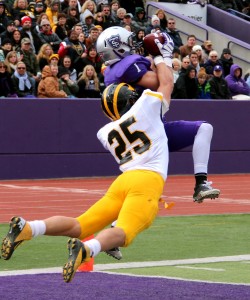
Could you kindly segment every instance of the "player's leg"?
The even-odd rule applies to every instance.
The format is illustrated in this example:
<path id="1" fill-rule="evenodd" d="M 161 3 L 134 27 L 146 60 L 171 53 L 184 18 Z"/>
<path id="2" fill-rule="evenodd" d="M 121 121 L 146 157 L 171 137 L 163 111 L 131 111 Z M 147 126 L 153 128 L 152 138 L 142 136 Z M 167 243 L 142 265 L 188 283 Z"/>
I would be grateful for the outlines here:
<path id="1" fill-rule="evenodd" d="M 96 237 L 83 243 L 78 239 L 69 239 L 69 258 L 63 269 L 63 276 L 65 281 L 67 282 L 71 281 L 77 269 L 82 262 L 81 255 L 87 253 L 88 257 L 93 257 L 97 255 L 102 251 L 106 251 L 109 249 L 116 248 L 120 246 L 128 246 L 138 233 L 150 226 L 158 211 L 158 202 L 163 190 L 164 182 L 161 176 L 156 173 L 148 171 L 128 171 L 119 176 L 121 180 L 117 181 L 117 185 L 113 186 L 112 193 L 118 195 L 123 203 L 117 219 L 117 227 L 105 229 L 98 233 Z M 79 217 L 81 220 L 82 232 L 84 232 L 84 220 L 85 214 Z M 107 202 L 107 206 L 112 207 L 113 202 Z M 105 214 L 103 216 L 105 219 Z"/>
<path id="2" fill-rule="evenodd" d="M 104 251 L 106 254 L 118 260 L 121 260 L 122 258 L 122 253 L 120 249 L 120 247 L 117 247 Z M 117 221 L 113 221 L 115 222 L 112 222 L 111 227 L 112 228 L 114 228 L 116 225 Z"/>
<path id="3" fill-rule="evenodd" d="M 6 260 L 10 259 L 15 249 L 19 246 L 25 241 L 29 240 L 39 235 L 67 236 L 77 237 L 80 233 L 80 226 L 78 221 L 74 218 L 65 217 L 61 216 L 57 216 L 42 220 L 38 220 L 29 222 L 25 220 L 21 217 L 13 217 L 10 222 L 10 227 L 8 232 L 2 242 L 1 249 L 1 254 L 2 258 Z"/>
<path id="4" fill-rule="evenodd" d="M 108 250 L 105 250 L 105 254 L 106 253 L 110 256 L 116 259 L 120 260 L 122 257 L 122 253 L 119 247 L 115 247 Z M 113 222 L 110 229 L 113 230 L 114 227 L 117 226 L 122 226 L 124 229 L 124 226 L 131 226 L 131 222 L 130 221 L 128 222 L 127 220 L 130 220 L 130 217 L 125 218 L 125 221 L 122 221 L 123 219 L 122 220 L 119 213 L 120 220 L 119 218 L 118 224 L 117 221 L 115 221 Z M 140 213 L 145 205 L 139 203 L 138 199 L 136 199 L 132 198 L 132 201 L 138 205 L 138 209 Z M 135 232 L 134 227 L 131 227 L 133 232 Z M 131 234 L 127 234 L 130 236 L 131 236 Z M 160 194 L 159 198 L 161 196 Z M 145 215 L 147 215 L 146 212 Z M 127 198 L 126 201 L 127 203 Z M 152 185 L 152 182 L 151 183 Z M 156 188 L 156 185 L 155 186 Z M 133 202 L 132 203 L 133 205 Z M 153 213 L 153 210 L 152 211 Z"/>
<path id="5" fill-rule="evenodd" d="M 116 219 L 122 204 L 117 201 L 114 203 L 110 200 L 108 206 L 107 203 L 102 204 L 102 199 L 95 204 L 84 214 L 77 219 L 63 216 L 54 216 L 44 220 L 27 221 L 20 217 L 14 217 L 11 219 L 9 231 L 3 240 L 1 246 L 1 256 L 6 260 L 10 259 L 15 249 L 25 241 L 32 239 L 32 238 L 40 235 L 61 236 L 77 237 L 84 238 L 102 229 L 115 219 Z M 82 216 L 84 216 L 84 222 L 85 226 L 81 226 Z M 105 218 L 102 216 L 105 215 Z"/>
<path id="6" fill-rule="evenodd" d="M 101 243 L 95 238 L 89 240 L 83 243 L 84 242 L 80 241 L 96 232 L 101 230 L 115 219 L 117 219 L 120 210 L 122 206 L 123 202 L 125 198 L 122 193 L 121 188 L 124 183 L 120 181 L 122 180 L 122 174 L 114 181 L 105 195 L 89 209 L 84 213 L 77 218 L 81 228 L 78 238 L 69 239 L 68 244 L 68 248 L 69 254 L 68 259 L 63 268 L 63 278 L 65 282 L 70 282 L 73 278 L 77 270 L 81 263 L 89 261 L 90 258 L 98 255 L 101 250 Z M 120 233 L 116 239 L 115 234 L 116 232 L 113 232 L 112 236 L 114 244 L 123 242 L 124 237 L 122 241 L 122 233 Z M 112 248 L 112 243 L 110 243 L 110 244 Z"/>
<path id="7" fill-rule="evenodd" d="M 202 123 L 199 128 L 195 137 L 192 154 L 193 154 L 194 168 L 194 172 L 196 181 L 196 185 L 195 185 L 193 197 L 194 201 L 199 203 L 203 202 L 203 200 L 208 198 L 213 199 L 218 198 L 220 194 L 220 190 L 212 187 L 212 182 L 207 181 L 208 168 L 208 164 L 210 152 L 210 148 L 213 131 L 212 125 L 207 123 Z"/>
<path id="8" fill-rule="evenodd" d="M 217 189 L 213 189 L 211 185 L 207 180 L 208 164 L 210 152 L 210 148 L 213 132 L 213 128 L 210 124 L 203 121 L 183 121 L 165 122 L 164 120 L 164 125 L 168 138 L 169 147 L 169 151 L 172 152 L 178 151 L 186 147 L 193 145 L 193 149 L 192 153 L 193 157 L 194 167 L 195 180 L 196 182 L 194 190 L 195 192 L 193 196 L 194 201 L 198 202 L 202 202 L 204 199 L 208 198 L 212 199 L 218 197 L 221 192 Z"/>

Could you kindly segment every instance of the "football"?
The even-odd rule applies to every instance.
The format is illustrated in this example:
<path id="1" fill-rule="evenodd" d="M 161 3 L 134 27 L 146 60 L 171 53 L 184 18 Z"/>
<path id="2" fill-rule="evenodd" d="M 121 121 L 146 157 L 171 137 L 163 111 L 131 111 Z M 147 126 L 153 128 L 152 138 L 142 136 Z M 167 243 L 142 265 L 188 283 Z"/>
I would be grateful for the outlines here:
<path id="1" fill-rule="evenodd" d="M 155 42 L 155 39 L 160 39 L 158 40 L 162 43 L 164 43 L 164 39 L 163 36 L 159 33 L 153 33 L 146 35 L 143 40 L 144 49 L 150 54 L 153 56 L 161 55 L 158 47 Z"/>

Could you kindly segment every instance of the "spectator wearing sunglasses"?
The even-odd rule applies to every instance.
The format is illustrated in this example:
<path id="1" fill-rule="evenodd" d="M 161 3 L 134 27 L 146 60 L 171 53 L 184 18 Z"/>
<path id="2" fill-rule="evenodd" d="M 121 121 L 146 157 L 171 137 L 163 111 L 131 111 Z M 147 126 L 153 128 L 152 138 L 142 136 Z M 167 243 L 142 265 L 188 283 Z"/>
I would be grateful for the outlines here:
<path id="1" fill-rule="evenodd" d="M 41 29 L 39 33 L 39 37 L 42 43 L 42 44 L 46 43 L 50 44 L 55 54 L 56 53 L 58 52 L 59 46 L 62 41 L 58 36 L 57 34 L 52 32 L 51 25 L 49 21 L 45 19 L 43 19 L 40 24 Z"/>
<path id="2" fill-rule="evenodd" d="M 17 63 L 17 67 L 16 70 L 12 76 L 12 81 L 14 88 L 14 92 L 19 96 L 17 97 L 28 98 L 36 98 L 35 95 L 35 89 L 33 84 L 32 83 L 32 79 L 28 74 L 26 70 L 26 66 L 24 62 L 21 61 Z"/>
<path id="3" fill-rule="evenodd" d="M 95 25 L 99 25 L 103 27 L 104 21 L 104 19 L 101 13 L 102 12 L 99 12 L 95 14 L 94 17 L 94 23 Z"/>
<path id="4" fill-rule="evenodd" d="M 212 50 L 209 54 L 207 62 L 204 65 L 204 66 L 209 77 L 212 77 L 213 75 L 213 71 L 215 66 L 219 66 L 218 65 L 222 67 L 222 72 L 224 71 L 223 68 L 221 61 L 219 59 L 217 51 L 213 50 Z M 222 75 L 224 74 L 223 72 Z"/>

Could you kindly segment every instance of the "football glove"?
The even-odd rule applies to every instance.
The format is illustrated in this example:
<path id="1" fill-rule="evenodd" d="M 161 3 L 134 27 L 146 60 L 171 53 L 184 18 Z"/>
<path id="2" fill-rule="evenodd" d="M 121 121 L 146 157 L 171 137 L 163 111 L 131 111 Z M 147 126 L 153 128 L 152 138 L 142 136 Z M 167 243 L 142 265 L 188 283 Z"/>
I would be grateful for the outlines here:
<path id="1" fill-rule="evenodd" d="M 174 43 L 172 39 L 167 33 L 163 32 L 159 33 L 162 35 L 164 39 L 164 43 L 163 44 L 158 40 L 160 39 L 155 39 L 155 42 L 158 47 L 161 54 L 163 58 L 172 58 L 172 54 L 174 47 Z"/>

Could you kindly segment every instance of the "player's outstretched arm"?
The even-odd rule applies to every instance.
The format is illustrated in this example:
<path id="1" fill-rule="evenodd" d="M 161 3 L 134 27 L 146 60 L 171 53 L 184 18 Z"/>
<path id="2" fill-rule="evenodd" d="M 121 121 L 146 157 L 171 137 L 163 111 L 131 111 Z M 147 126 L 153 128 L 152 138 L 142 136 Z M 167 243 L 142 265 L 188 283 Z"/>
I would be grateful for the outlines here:
<path id="1" fill-rule="evenodd" d="M 167 34 L 163 33 L 162 34 L 164 38 L 164 43 L 162 44 L 157 38 L 155 41 L 160 51 L 161 55 L 162 56 L 157 56 L 154 58 L 154 62 L 156 66 L 156 70 L 159 83 L 159 87 L 158 87 L 157 91 L 162 93 L 164 97 L 164 100 L 167 101 L 168 105 L 169 106 L 171 99 L 171 94 L 173 89 L 174 83 L 172 68 L 172 53 L 174 46 L 172 39 L 167 35 Z"/>

